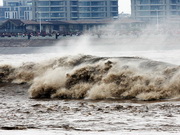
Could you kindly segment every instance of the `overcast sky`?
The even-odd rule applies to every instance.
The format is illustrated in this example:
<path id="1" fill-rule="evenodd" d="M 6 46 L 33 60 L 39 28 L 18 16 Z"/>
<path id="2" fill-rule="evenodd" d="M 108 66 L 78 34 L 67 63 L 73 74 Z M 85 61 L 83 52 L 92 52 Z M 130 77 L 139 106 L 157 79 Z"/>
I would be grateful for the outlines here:
<path id="1" fill-rule="evenodd" d="M 130 4 L 130 0 L 119 0 L 119 12 L 122 13 L 120 12 L 129 13 L 131 12 Z M 0 5 L 2 5 L 2 1 L 4 0 L 0 0 Z"/>

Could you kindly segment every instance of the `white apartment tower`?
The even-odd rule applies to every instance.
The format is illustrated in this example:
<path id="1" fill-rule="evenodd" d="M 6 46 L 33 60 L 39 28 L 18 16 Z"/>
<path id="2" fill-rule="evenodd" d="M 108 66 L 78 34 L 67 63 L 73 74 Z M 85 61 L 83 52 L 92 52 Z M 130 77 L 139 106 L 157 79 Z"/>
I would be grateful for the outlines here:
<path id="1" fill-rule="evenodd" d="M 95 20 L 102 19 L 108 19 L 118 16 L 118 0 L 33 0 L 33 19 L 36 20 L 50 21 L 61 20 L 92 20 L 97 19 Z"/>
<path id="2" fill-rule="evenodd" d="M 3 5 L 4 6 L 0 7 L 0 20 L 7 19 L 16 19 L 31 20 L 32 18 L 32 0 L 3 0 Z"/>
<path id="3" fill-rule="evenodd" d="M 156 22 L 158 20 L 159 22 L 163 22 L 169 20 L 176 19 L 180 18 L 180 0 L 131 0 L 131 7 L 132 17 L 135 19 L 150 22 Z"/>

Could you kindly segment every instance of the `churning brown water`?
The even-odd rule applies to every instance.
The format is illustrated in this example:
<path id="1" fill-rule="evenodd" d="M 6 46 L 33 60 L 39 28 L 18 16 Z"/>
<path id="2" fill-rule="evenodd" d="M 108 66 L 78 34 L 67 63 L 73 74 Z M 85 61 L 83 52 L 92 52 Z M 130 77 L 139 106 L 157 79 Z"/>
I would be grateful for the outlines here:
<path id="1" fill-rule="evenodd" d="M 135 57 L 99 57 L 87 55 L 78 55 L 74 56 L 70 56 L 62 57 L 45 61 L 40 63 L 26 63 L 18 67 L 14 67 L 9 65 L 1 65 L 0 70 L 1 82 L 7 82 L 20 84 L 22 83 L 26 83 L 30 85 L 28 92 L 30 98 L 48 98 L 71 99 L 122 99 L 145 100 L 153 100 L 179 98 L 180 96 L 180 70 L 179 66 L 157 61 Z"/>

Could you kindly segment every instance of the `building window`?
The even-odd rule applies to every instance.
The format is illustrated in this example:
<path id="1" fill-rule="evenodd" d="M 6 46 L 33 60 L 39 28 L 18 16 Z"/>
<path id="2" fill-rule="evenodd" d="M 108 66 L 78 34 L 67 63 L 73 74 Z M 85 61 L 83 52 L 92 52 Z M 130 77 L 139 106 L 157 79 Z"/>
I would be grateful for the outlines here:
<path id="1" fill-rule="evenodd" d="M 163 14 L 164 12 L 152 11 L 149 13 L 154 16 L 164 15 Z"/>
<path id="2" fill-rule="evenodd" d="M 78 11 L 78 7 L 71 7 L 71 11 Z"/>
<path id="3" fill-rule="evenodd" d="M 40 7 L 36 10 L 39 11 L 49 11 L 49 7 Z"/>
<path id="4" fill-rule="evenodd" d="M 118 11 L 118 7 L 111 7 L 111 11 Z"/>
<path id="5" fill-rule="evenodd" d="M 105 17 L 105 14 L 103 13 L 92 13 L 92 17 Z"/>
<path id="6" fill-rule="evenodd" d="M 178 15 L 178 12 L 174 11 L 173 12 L 172 10 L 171 15 Z"/>
<path id="7" fill-rule="evenodd" d="M 80 1 L 79 4 L 79 6 L 90 6 L 90 2 L 84 1 Z"/>
<path id="8" fill-rule="evenodd" d="M 177 9 L 177 6 L 173 5 L 172 7 L 171 5 L 171 9 L 175 9 L 173 10 Z"/>
<path id="9" fill-rule="evenodd" d="M 157 11 L 151 11 L 151 15 L 155 15 L 153 16 L 158 15 L 159 15 Z"/>
<path id="10" fill-rule="evenodd" d="M 74 6 L 72 5 L 77 6 L 78 5 L 78 1 L 71 1 L 71 5 Z"/>
<path id="11" fill-rule="evenodd" d="M 90 11 L 90 7 L 79 7 L 79 11 Z"/>
<path id="12" fill-rule="evenodd" d="M 170 0 L 171 5 L 172 4 L 176 4 L 180 3 L 180 0 Z"/>
<path id="13" fill-rule="evenodd" d="M 28 6 L 32 6 L 32 1 L 28 1 L 27 4 Z"/>
<path id="14" fill-rule="evenodd" d="M 147 0 L 137 0 L 136 3 L 137 4 L 146 4 L 150 2 Z"/>
<path id="15" fill-rule="evenodd" d="M 18 2 L 8 2 L 8 6 L 12 6 L 12 7 L 16 6 L 20 6 L 20 3 Z"/>
<path id="16" fill-rule="evenodd" d="M 64 5 L 64 1 L 52 1 L 51 0 L 50 5 L 56 5 L 54 6 L 59 5 Z"/>
<path id="17" fill-rule="evenodd" d="M 90 13 L 81 13 L 80 12 L 79 17 L 90 17 L 91 16 Z"/>
<path id="18" fill-rule="evenodd" d="M 24 19 L 29 20 L 30 19 L 29 12 L 24 12 Z"/>
<path id="19" fill-rule="evenodd" d="M 49 6 L 49 1 L 38 1 L 37 4 L 39 6 Z"/>
<path id="20" fill-rule="evenodd" d="M 118 2 L 116 1 L 111 1 L 111 5 L 118 5 Z"/>
<path id="21" fill-rule="evenodd" d="M 118 16 L 118 13 L 116 11 L 115 13 L 111 13 L 111 17 Z"/>
<path id="22" fill-rule="evenodd" d="M 71 17 L 78 17 L 78 13 L 71 13 Z"/>
<path id="23" fill-rule="evenodd" d="M 38 18 L 43 17 L 44 18 L 45 17 L 49 17 L 49 13 L 40 13 L 42 14 L 38 14 Z"/>
<path id="24" fill-rule="evenodd" d="M 149 16 L 149 12 L 148 11 L 144 11 L 142 12 L 138 12 L 139 16 Z"/>
<path id="25" fill-rule="evenodd" d="M 162 10 L 163 8 L 163 6 L 151 6 L 151 10 Z"/>
<path id="26" fill-rule="evenodd" d="M 51 7 L 51 11 L 64 11 L 64 8 L 62 7 Z"/>
<path id="27" fill-rule="evenodd" d="M 5 12 L 5 18 L 10 18 L 10 13 L 9 12 Z"/>
<path id="28" fill-rule="evenodd" d="M 105 11 L 105 8 L 101 7 L 93 7 L 92 6 L 91 11 Z"/>
<path id="29" fill-rule="evenodd" d="M 151 8 L 148 6 L 138 6 L 137 9 L 140 10 L 149 10 Z"/>
<path id="30" fill-rule="evenodd" d="M 150 0 L 150 3 L 153 4 L 163 4 L 163 0 Z"/>
<path id="31" fill-rule="evenodd" d="M 51 13 L 51 17 L 65 17 L 65 14 L 63 13 Z"/>
<path id="32" fill-rule="evenodd" d="M 92 1 L 91 4 L 91 6 L 101 6 L 105 5 L 104 2 L 105 1 Z"/>

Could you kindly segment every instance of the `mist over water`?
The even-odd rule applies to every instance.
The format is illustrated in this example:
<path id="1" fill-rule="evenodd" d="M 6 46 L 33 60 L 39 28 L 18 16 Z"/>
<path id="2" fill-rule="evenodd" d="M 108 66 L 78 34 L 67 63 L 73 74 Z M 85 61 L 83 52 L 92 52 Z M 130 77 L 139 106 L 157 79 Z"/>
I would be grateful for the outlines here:
<path id="1" fill-rule="evenodd" d="M 119 24 L 115 22 L 115 23 L 112 24 L 108 26 L 97 29 L 93 29 L 90 31 L 85 32 L 82 36 L 78 37 L 74 36 L 70 37 L 60 37 L 59 40 L 61 40 L 54 45 L 55 46 L 49 47 L 41 48 L 34 52 L 48 52 L 57 53 L 65 55 L 76 55 L 78 54 L 102 56 L 118 56 L 116 57 L 123 56 L 120 54 L 126 55 L 125 52 L 128 55 L 135 56 L 139 56 L 139 54 L 144 51 L 153 52 L 168 51 L 172 51 L 179 50 L 180 48 L 178 44 L 180 40 L 178 36 L 178 28 L 175 27 L 173 28 L 169 26 L 159 25 L 158 29 L 157 29 L 155 24 L 146 27 L 138 28 L 126 28 L 130 30 L 119 29 Z M 137 52 L 140 52 L 138 55 Z"/>

